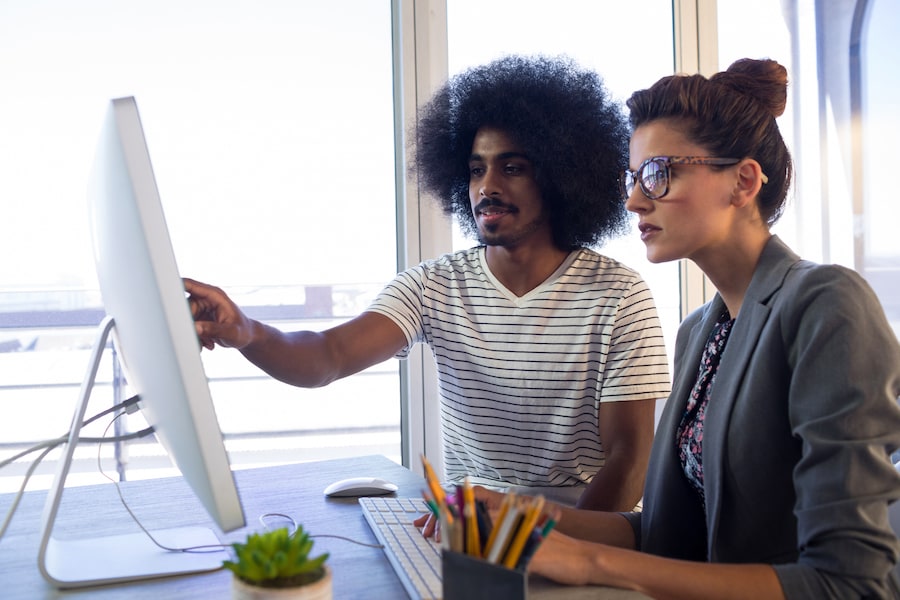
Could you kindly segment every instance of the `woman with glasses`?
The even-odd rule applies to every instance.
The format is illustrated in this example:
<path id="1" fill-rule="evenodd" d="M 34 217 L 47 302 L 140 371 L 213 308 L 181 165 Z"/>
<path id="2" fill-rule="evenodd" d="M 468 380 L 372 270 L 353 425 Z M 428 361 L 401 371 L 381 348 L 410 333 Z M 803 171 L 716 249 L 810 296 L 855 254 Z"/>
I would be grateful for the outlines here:
<path id="1" fill-rule="evenodd" d="M 886 598 L 900 595 L 893 571 L 900 547 L 888 519 L 888 505 L 900 496 L 900 478 L 890 459 L 900 443 L 900 346 L 874 293 L 860 276 L 846 268 L 803 261 L 769 230 L 782 213 L 792 173 L 792 162 L 775 120 L 785 109 L 787 85 L 786 69 L 771 60 L 742 60 L 708 79 L 699 75 L 666 77 L 628 99 L 631 120 L 630 165 L 621 180 L 627 208 L 638 216 L 640 234 L 651 262 L 691 259 L 706 273 L 718 291 L 713 300 L 690 315 L 681 325 L 676 343 L 673 388 L 656 433 L 640 513 L 596 513 L 567 509 L 532 561 L 531 571 L 565 583 L 606 585 L 639 590 L 655 598 Z M 493 505 L 497 497 L 480 491 Z"/>

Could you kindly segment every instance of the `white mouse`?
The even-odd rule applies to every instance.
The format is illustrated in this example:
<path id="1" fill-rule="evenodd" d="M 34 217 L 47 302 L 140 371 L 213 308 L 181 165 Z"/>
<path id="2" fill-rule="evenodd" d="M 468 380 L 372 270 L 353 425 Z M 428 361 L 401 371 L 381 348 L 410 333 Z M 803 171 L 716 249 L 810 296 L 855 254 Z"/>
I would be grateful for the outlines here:
<path id="1" fill-rule="evenodd" d="M 381 495 L 398 491 L 398 486 L 383 479 L 372 477 L 354 477 L 333 482 L 324 489 L 325 496 L 334 497 L 355 497 Z"/>

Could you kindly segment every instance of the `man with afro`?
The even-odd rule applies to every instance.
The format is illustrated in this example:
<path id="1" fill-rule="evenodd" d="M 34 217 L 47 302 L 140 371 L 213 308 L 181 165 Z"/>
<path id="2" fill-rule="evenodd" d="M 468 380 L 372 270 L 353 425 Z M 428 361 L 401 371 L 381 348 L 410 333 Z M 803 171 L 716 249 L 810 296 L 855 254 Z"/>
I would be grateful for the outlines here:
<path id="1" fill-rule="evenodd" d="M 429 344 L 437 364 L 445 481 L 458 482 L 468 476 L 472 483 L 533 493 L 592 510 L 631 510 L 640 499 L 654 428 L 655 402 L 669 393 L 668 362 L 654 301 L 645 282 L 635 271 L 590 249 L 626 229 L 628 221 L 618 190 L 618 173 L 627 166 L 628 125 L 619 105 L 611 100 L 600 76 L 566 58 L 508 56 L 452 77 L 419 112 L 415 134 L 412 170 L 421 186 L 479 243 L 474 247 L 428 260 L 397 275 L 360 316 L 323 332 L 284 332 L 248 318 L 220 288 L 185 279 L 199 337 L 205 347 L 232 346 L 274 378 L 302 387 L 322 386 L 395 356 L 403 359 L 417 342 Z"/>

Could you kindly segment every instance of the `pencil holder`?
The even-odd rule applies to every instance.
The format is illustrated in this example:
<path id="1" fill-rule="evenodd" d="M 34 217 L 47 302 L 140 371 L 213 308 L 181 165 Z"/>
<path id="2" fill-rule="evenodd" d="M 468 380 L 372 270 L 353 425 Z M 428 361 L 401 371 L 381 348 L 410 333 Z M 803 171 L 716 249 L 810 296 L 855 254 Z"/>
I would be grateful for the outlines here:
<path id="1" fill-rule="evenodd" d="M 444 550 L 442 554 L 442 572 L 443 600 L 525 600 L 527 596 L 527 575 L 525 571 L 512 570 L 465 554 Z"/>

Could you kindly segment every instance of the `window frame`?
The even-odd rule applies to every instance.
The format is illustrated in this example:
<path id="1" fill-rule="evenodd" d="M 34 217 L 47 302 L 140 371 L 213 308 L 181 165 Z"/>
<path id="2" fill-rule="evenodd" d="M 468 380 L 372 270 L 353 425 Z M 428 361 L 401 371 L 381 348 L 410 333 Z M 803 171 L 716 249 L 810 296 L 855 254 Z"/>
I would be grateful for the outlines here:
<path id="1" fill-rule="evenodd" d="M 397 269 L 402 270 L 452 249 L 452 225 L 433 200 L 422 193 L 415 178 L 407 168 L 409 160 L 407 143 L 415 120 L 416 107 L 427 100 L 448 77 L 447 0 L 391 0 L 392 54 L 393 68 L 396 213 Z M 440 467 L 441 446 L 436 368 L 429 349 L 419 343 L 406 361 L 400 361 L 400 427 L 402 464 L 421 473 L 420 454 L 428 455 L 436 466 Z M 716 0 L 672 0 L 673 14 L 675 72 L 694 72 L 709 75 L 719 70 L 719 56 Z M 712 298 L 716 291 L 707 277 L 691 262 L 682 260 L 679 265 L 680 279 L 680 314 L 682 318 Z M 53 326 L 54 315 L 43 314 L 36 317 L 43 320 L 44 326 Z M 98 316 L 93 314 L 73 316 L 91 321 Z M 857 172 L 863 157 L 856 156 L 854 160 Z M 859 45 L 858 28 L 854 32 L 853 43 Z M 823 235 L 822 245 L 827 247 L 827 236 Z M 28 315 L 18 315 L 14 319 L 28 319 Z M 858 78 L 859 72 L 858 68 L 850 74 Z M 860 247 L 862 241 L 857 237 L 855 246 Z M 863 208 L 854 204 L 855 212 Z"/>

